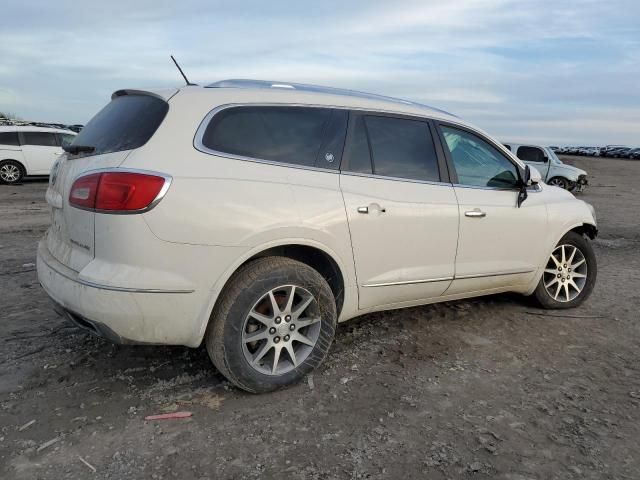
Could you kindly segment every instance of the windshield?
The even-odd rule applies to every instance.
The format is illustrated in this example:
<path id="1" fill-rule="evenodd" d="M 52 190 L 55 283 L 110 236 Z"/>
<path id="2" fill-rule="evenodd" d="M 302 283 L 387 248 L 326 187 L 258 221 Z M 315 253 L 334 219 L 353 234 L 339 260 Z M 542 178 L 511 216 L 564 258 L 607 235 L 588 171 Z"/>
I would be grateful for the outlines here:
<path id="1" fill-rule="evenodd" d="M 552 163 L 557 164 L 562 164 L 561 160 L 559 159 L 554 151 L 549 148 L 546 148 L 547 153 Z"/>

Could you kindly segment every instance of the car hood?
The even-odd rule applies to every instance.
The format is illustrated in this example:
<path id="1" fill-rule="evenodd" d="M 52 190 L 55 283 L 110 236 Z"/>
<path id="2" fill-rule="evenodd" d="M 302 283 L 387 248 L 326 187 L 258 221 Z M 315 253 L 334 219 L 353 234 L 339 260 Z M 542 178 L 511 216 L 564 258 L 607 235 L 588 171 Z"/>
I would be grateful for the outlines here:
<path id="1" fill-rule="evenodd" d="M 566 164 L 554 164 L 553 167 L 554 171 L 554 175 L 557 174 L 562 174 L 568 178 L 572 180 L 576 180 L 581 175 L 587 175 L 587 172 L 583 170 L 573 166 Z"/>

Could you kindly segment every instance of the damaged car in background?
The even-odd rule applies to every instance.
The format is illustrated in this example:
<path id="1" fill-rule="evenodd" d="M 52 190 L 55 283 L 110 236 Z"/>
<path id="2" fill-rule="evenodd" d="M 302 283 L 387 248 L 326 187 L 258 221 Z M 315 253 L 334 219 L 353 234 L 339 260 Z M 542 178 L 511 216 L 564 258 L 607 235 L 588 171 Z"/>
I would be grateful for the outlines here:
<path id="1" fill-rule="evenodd" d="M 526 164 L 535 167 L 540 173 L 544 182 L 550 185 L 554 185 L 575 193 L 582 192 L 588 186 L 587 172 L 576 167 L 563 163 L 557 156 L 553 149 L 549 147 L 524 143 L 507 142 L 503 145 Z"/>

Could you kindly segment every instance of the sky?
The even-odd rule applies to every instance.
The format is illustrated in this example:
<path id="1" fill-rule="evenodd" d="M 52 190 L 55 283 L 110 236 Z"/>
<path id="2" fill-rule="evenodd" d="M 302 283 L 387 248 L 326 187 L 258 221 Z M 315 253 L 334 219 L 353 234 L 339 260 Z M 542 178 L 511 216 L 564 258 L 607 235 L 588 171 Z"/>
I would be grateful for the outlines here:
<path id="1" fill-rule="evenodd" d="M 179 86 L 183 82 L 168 55 L 175 55 L 192 82 L 203 84 L 229 78 L 247 78 L 308 83 L 359 90 L 413 100 L 447 110 L 477 125 L 498 138 L 559 145 L 640 144 L 640 0 L 556 0 L 320 1 L 233 1 L 93 0 L 75 1 L 3 0 L 0 10 L 0 109 L 30 120 L 85 124 L 107 101 L 116 89 Z"/>

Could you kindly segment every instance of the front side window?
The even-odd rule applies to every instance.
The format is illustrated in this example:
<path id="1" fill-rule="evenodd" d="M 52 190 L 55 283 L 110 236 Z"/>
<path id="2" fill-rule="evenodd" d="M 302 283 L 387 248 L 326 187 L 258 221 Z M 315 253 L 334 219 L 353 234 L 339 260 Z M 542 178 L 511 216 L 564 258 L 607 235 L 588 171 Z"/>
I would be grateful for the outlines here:
<path id="1" fill-rule="evenodd" d="M 520 146 L 517 151 L 517 157 L 524 161 L 533 162 L 537 162 L 542 163 L 546 161 L 546 157 L 544 153 L 540 148 L 536 147 L 524 146 Z"/>
<path id="2" fill-rule="evenodd" d="M 202 143 L 205 147 L 219 152 L 246 157 L 304 166 L 330 168 L 338 168 L 346 130 L 347 115 L 346 111 L 333 111 L 327 108 L 297 107 L 248 106 L 230 108 L 222 111 L 215 115 L 203 134 Z"/>
<path id="3" fill-rule="evenodd" d="M 345 150 L 345 163 L 343 170 L 373 174 L 383 176 L 425 181 L 440 181 L 440 177 L 435 149 L 429 125 L 423 121 L 385 116 L 357 115 L 354 122 L 352 135 L 350 141 Z"/>
<path id="4" fill-rule="evenodd" d="M 512 188 L 517 186 L 519 177 L 517 167 L 489 143 L 478 136 L 464 130 L 446 126 L 440 126 L 458 178 L 458 184 L 473 186 L 500 188 Z"/>
<path id="5" fill-rule="evenodd" d="M 44 132 L 22 132 L 22 138 L 23 144 L 27 145 L 40 146 L 49 146 L 53 147 L 58 146 L 57 139 L 54 133 Z"/>
<path id="6" fill-rule="evenodd" d="M 19 141 L 18 134 L 17 132 L 1 132 L 0 135 L 0 145 L 16 146 L 20 145 Z"/>

